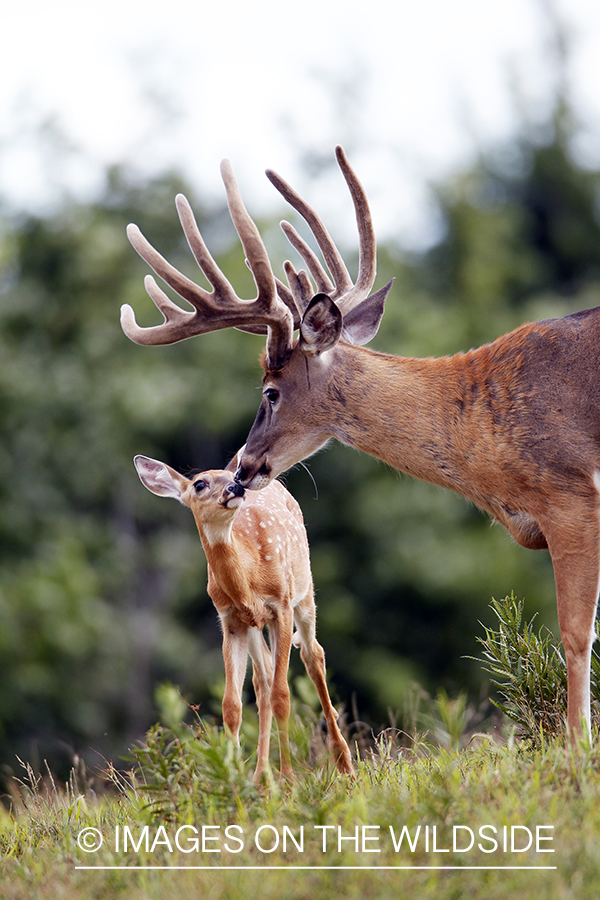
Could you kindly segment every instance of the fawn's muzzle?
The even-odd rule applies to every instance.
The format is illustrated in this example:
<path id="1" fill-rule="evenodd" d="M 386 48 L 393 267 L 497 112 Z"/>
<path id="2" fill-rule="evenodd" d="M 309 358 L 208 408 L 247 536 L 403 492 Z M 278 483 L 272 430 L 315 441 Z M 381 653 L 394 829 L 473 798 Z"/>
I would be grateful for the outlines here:
<path id="1" fill-rule="evenodd" d="M 240 484 L 236 482 L 230 482 L 224 489 L 219 501 L 219 505 L 227 509 L 231 509 L 238 508 L 242 503 L 245 496 L 245 488 Z"/>

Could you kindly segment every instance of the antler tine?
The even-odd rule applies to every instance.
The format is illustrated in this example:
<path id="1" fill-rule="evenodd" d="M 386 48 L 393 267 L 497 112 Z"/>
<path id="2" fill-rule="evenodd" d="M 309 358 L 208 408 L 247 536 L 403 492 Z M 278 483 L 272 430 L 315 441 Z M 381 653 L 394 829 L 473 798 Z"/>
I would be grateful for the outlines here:
<path id="1" fill-rule="evenodd" d="M 266 314 L 265 320 L 268 326 L 267 353 L 267 362 L 270 368 L 280 368 L 291 354 L 293 331 L 296 317 L 292 306 L 279 298 L 275 278 L 273 274 L 267 252 L 257 227 L 248 213 L 244 204 L 229 160 L 224 159 L 221 164 L 221 173 L 226 191 L 228 206 L 232 220 L 241 241 L 251 270 L 258 289 L 258 295 L 255 302 L 257 308 L 262 308 Z"/>
<path id="2" fill-rule="evenodd" d="M 336 159 L 348 186 L 350 190 L 355 209 L 357 225 L 359 236 L 359 270 L 353 293 L 353 302 L 349 308 L 353 306 L 356 300 L 367 296 L 373 285 L 376 275 L 376 240 L 367 196 L 361 184 L 349 163 L 342 147 L 338 145 L 335 149 Z"/>
<path id="3" fill-rule="evenodd" d="M 336 158 L 351 193 L 355 209 L 359 236 L 359 270 L 356 284 L 353 283 L 341 256 L 319 216 L 289 184 L 271 169 L 266 171 L 267 176 L 284 198 L 307 222 L 320 248 L 335 285 L 334 289 L 320 264 L 308 246 L 288 223 L 281 223 L 287 237 L 303 258 L 320 289 L 329 294 L 337 303 L 342 313 L 346 314 L 361 300 L 367 296 L 375 280 L 376 266 L 376 244 L 369 207 L 365 192 L 349 164 L 342 148 L 338 146 L 336 150 Z"/>
<path id="4" fill-rule="evenodd" d="M 286 285 L 280 279 L 275 278 L 278 295 L 290 310 L 292 314 L 294 322 L 293 326 L 294 330 L 300 327 L 301 320 L 304 307 L 302 303 L 302 298 L 298 296 L 295 291 Z"/>
<path id="5" fill-rule="evenodd" d="M 329 293 L 333 294 L 335 288 L 322 266 L 320 262 L 312 250 L 290 223 L 282 220 L 281 228 L 291 244 L 298 252 L 307 265 L 309 270 L 315 281 L 318 292 Z"/>
<path id="6" fill-rule="evenodd" d="M 194 214 L 186 197 L 180 193 L 175 197 L 175 203 L 182 228 L 189 246 L 197 263 L 213 287 L 224 295 L 235 295 L 233 288 L 214 260 L 205 243 L 199 230 Z M 211 295 L 205 293 L 208 300 Z"/>
<path id="7" fill-rule="evenodd" d="M 230 214 L 234 225 L 242 243 L 248 262 L 258 288 L 258 296 L 257 301 L 264 303 L 267 308 L 277 305 L 277 295 L 275 281 L 271 268 L 267 252 L 257 227 L 249 215 L 242 200 L 232 168 L 228 160 L 223 160 L 221 164 L 221 173 L 225 186 Z"/>
<path id="8" fill-rule="evenodd" d="M 174 268 L 147 240 L 136 225 L 130 224 L 127 228 L 127 235 L 133 247 L 160 277 L 195 308 L 195 312 L 187 311 L 174 304 L 158 286 L 152 276 L 147 276 L 145 280 L 145 288 L 155 304 L 163 314 L 165 321 L 162 325 L 143 328 L 136 324 L 134 311 L 127 303 L 121 307 L 121 324 L 124 332 L 131 340 L 139 344 L 149 345 L 174 343 L 187 337 L 215 329 L 215 325 L 209 326 L 202 320 L 201 313 L 205 304 L 210 303 L 211 295 Z"/>
<path id="9" fill-rule="evenodd" d="M 299 328 L 300 321 L 314 294 L 314 290 L 307 274 L 303 269 L 297 272 L 290 262 L 286 260 L 284 267 L 291 294 L 300 313 L 298 324 Z"/>
<path id="10" fill-rule="evenodd" d="M 232 287 L 215 262 L 206 245 L 199 230 L 192 210 L 183 193 L 176 196 L 176 204 L 181 224 L 191 250 L 198 264 L 212 285 L 225 291 L 233 291 Z M 279 287 L 285 288 L 280 281 L 277 285 L 279 295 L 290 309 L 294 317 L 295 327 L 299 326 L 299 316 L 292 296 L 288 289 L 288 297 L 284 296 Z M 236 326 L 239 330 L 256 334 L 267 334 L 267 325 L 251 324 L 253 325 Z M 247 258 L 246 264 L 252 273 L 252 266 Z"/>
<path id="11" fill-rule="evenodd" d="M 157 274 L 182 297 L 198 310 L 202 309 L 205 303 L 210 300 L 210 294 L 185 276 L 165 259 L 149 242 L 135 224 L 128 224 L 127 229 L 127 236 L 134 249 Z"/>
<path id="12" fill-rule="evenodd" d="M 323 255 L 336 286 L 332 298 L 336 300 L 353 286 L 351 279 L 342 257 L 326 229 L 321 219 L 308 203 L 280 176 L 272 170 L 267 170 L 266 175 L 288 203 L 305 219 L 311 230 Z M 301 250 L 297 247 L 310 270 L 311 264 Z"/>
<path id="13" fill-rule="evenodd" d="M 237 296 L 233 288 L 212 257 L 200 233 L 189 203 L 183 195 L 177 195 L 176 204 L 181 224 L 192 253 L 213 288 L 212 293 L 194 283 L 171 265 L 146 239 L 135 225 L 128 225 L 127 233 L 132 246 L 163 280 L 194 307 L 194 312 L 184 310 L 170 300 L 150 275 L 145 280 L 146 290 L 166 320 L 161 325 L 144 328 L 137 325 L 133 309 L 127 304 L 121 308 L 121 322 L 124 332 L 134 342 L 142 344 L 168 344 L 196 335 L 231 327 L 254 333 L 267 333 L 267 363 L 272 370 L 283 366 L 291 353 L 294 324 L 299 318 L 293 296 L 280 298 L 267 253 L 256 226 L 246 211 L 229 163 L 224 160 L 221 169 L 232 219 L 245 251 L 258 291 L 255 300 L 243 300 Z"/>

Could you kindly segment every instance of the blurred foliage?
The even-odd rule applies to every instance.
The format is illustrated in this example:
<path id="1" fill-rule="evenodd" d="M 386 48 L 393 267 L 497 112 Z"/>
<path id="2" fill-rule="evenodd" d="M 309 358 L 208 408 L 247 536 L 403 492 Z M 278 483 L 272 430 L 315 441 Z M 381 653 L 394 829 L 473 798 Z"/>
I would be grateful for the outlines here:
<path id="1" fill-rule="evenodd" d="M 137 479 L 131 458 L 138 452 L 164 458 L 184 470 L 221 465 L 241 445 L 253 416 L 260 376 L 256 362 L 263 341 L 235 332 L 215 335 L 201 347 L 192 342 L 142 353 L 123 336 L 117 319 L 120 302 L 131 301 L 143 319 L 156 314 L 143 289 L 144 266 L 124 238 L 126 223 L 134 220 L 184 269 L 191 264 L 173 206 L 174 194 L 185 186 L 174 175 L 137 185 L 117 170 L 108 173 L 105 196 L 94 205 L 68 204 L 52 219 L 16 217 L 3 221 L 2 240 L 0 405 L 1 409 L 0 486 L 0 650 L 2 657 L 0 700 L 0 735 L 7 760 L 16 752 L 53 757 L 82 747 L 112 753 L 143 732 L 155 718 L 151 700 L 156 679 L 170 678 L 186 686 L 192 696 L 203 693 L 221 666 L 219 630 L 205 592 L 205 562 L 191 519 L 175 504 L 154 503 Z M 240 255 L 227 269 L 245 285 L 249 278 Z M 211 223 L 218 236 L 223 216 L 219 210 Z"/>
<path id="2" fill-rule="evenodd" d="M 184 471 L 223 466 L 243 443 L 259 401 L 261 337 L 226 331 L 168 347 L 140 348 L 124 338 L 117 319 L 120 303 L 130 302 L 144 325 L 158 320 L 142 284 L 147 269 L 125 241 L 125 224 L 133 220 L 173 263 L 196 280 L 199 276 L 177 222 L 172 198 L 180 189 L 188 193 L 209 246 L 241 295 L 251 296 L 252 283 L 223 209 L 208 209 L 174 173 L 141 184 L 123 169 L 108 171 L 104 195 L 91 204 L 68 202 L 51 218 L 4 214 L 0 234 L 0 569 L 0 735 L 4 760 L 49 758 L 55 768 L 73 752 L 118 754 L 155 721 L 154 690 L 163 681 L 179 685 L 185 698 L 212 712 L 211 686 L 222 677 L 219 630 L 205 587 L 205 563 L 189 511 L 151 496 L 139 483 L 131 461 L 136 452 L 159 458 Z M 310 538 L 319 612 L 319 631 L 332 675 L 334 697 L 370 722 L 386 722 L 418 680 L 429 691 L 481 690 L 481 671 L 467 656 L 476 649 L 477 620 L 489 621 L 489 598 L 517 591 L 551 628 L 556 628 L 552 574 L 547 554 L 524 551 L 459 496 L 400 476 L 376 460 L 336 444 L 309 462 L 319 495 L 302 467 L 287 474 L 286 482 L 303 506 Z M 569 131 L 559 116 L 547 133 L 498 150 L 437 191 L 446 234 L 438 245 L 418 259 L 394 245 L 380 247 L 378 285 L 397 277 L 374 349 L 406 355 L 438 355 L 467 349 L 527 321 L 600 304 L 600 228 L 597 217 L 599 173 L 579 169 L 569 154 Z M 285 250 L 272 222 L 259 223 L 279 271 Z"/>

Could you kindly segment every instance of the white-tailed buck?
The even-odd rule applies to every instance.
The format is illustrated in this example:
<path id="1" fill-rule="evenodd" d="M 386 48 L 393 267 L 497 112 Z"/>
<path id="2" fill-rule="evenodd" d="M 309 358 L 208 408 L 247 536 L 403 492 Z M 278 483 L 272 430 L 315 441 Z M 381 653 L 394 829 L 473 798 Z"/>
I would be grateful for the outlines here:
<path id="1" fill-rule="evenodd" d="M 372 454 L 404 472 L 457 491 L 488 512 L 525 548 L 550 550 L 554 568 L 560 628 L 568 669 L 568 727 L 573 733 L 590 724 L 590 661 L 600 577 L 600 308 L 521 327 L 480 348 L 441 359 L 396 358 L 361 348 L 377 331 L 389 285 L 369 297 L 375 274 L 375 241 L 366 197 L 340 147 L 336 157 L 353 196 L 360 238 L 359 272 L 353 285 L 341 257 L 318 216 L 277 174 L 266 173 L 280 193 L 305 218 L 322 252 L 329 274 L 293 228 L 285 222 L 281 227 L 303 259 L 312 278 L 286 262 L 287 286 L 274 278 L 259 234 L 244 208 L 228 163 L 222 167 L 231 213 L 259 289 L 254 302 L 239 300 L 208 253 L 184 197 L 176 198 L 182 225 L 192 251 L 215 291 L 208 293 L 177 272 L 152 248 L 133 225 L 129 227 L 130 242 L 163 280 L 194 306 L 194 312 L 182 311 L 147 277 L 147 291 L 165 316 L 165 324 L 140 329 L 129 306 L 122 307 L 122 328 L 131 339 L 142 344 L 167 343 L 228 326 L 267 334 L 263 397 L 235 478 L 247 488 L 264 488 L 276 475 L 318 450 L 332 437 Z"/>
<path id="2" fill-rule="evenodd" d="M 249 653 L 252 659 L 253 680 L 259 716 L 259 741 L 254 781 L 259 784 L 268 770 L 270 735 L 273 714 L 278 728 L 282 777 L 289 780 L 292 776 L 288 730 L 290 695 L 287 677 L 292 640 L 299 647 L 302 660 L 317 690 L 327 724 L 330 752 L 341 773 L 352 773 L 350 752 L 338 726 L 338 717 L 327 690 L 324 652 L 316 637 L 316 617 L 308 542 L 300 507 L 282 484 L 274 480 L 263 492 L 247 494 L 229 470 L 211 470 L 187 479 L 162 462 L 138 454 L 133 460 L 142 483 L 154 494 L 175 498 L 192 510 L 208 564 L 208 591 L 220 618 L 223 637 L 223 653 L 226 681 L 222 707 L 224 724 L 238 743 L 242 716 L 242 692 Z M 271 651 L 267 645 L 263 633 L 265 626 L 269 632 Z"/>

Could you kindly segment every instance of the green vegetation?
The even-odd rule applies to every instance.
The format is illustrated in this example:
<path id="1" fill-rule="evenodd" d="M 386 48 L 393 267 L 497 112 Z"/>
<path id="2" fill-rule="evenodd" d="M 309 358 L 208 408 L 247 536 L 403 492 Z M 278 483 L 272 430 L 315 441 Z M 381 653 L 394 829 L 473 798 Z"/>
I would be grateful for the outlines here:
<path id="1" fill-rule="evenodd" d="M 425 897 L 470 895 L 484 899 L 530 894 L 563 900 L 595 897 L 600 879 L 599 833 L 600 741 L 567 747 L 554 719 L 539 716 L 539 699 L 527 691 L 531 666 L 538 670 L 542 695 L 560 681 L 560 653 L 522 617 L 522 606 L 511 597 L 494 605 L 499 631 L 487 629 L 481 641 L 509 705 L 521 712 L 520 728 L 536 722 L 535 741 L 516 738 L 514 728 L 493 719 L 482 723 L 463 695 L 451 700 L 443 691 L 433 701 L 419 692 L 405 718 L 411 722 L 410 734 L 391 727 L 375 735 L 358 722 L 347 730 L 357 761 L 353 779 L 332 772 L 317 711 L 319 702 L 306 677 L 295 680 L 290 734 L 296 777 L 292 786 L 274 781 L 259 790 L 250 782 L 258 722 L 249 710 L 245 717 L 241 749 L 184 703 L 174 687 L 162 683 L 156 697 L 163 724 L 156 725 L 131 750 L 125 769 L 108 762 L 93 776 L 78 759 L 66 784 L 60 784 L 47 766 L 40 775 L 24 763 L 20 778 L 9 781 L 10 799 L 0 816 L 0 893 L 7 898 L 129 897 L 149 900 L 181 892 L 191 897 L 284 896 L 338 897 L 340 890 L 350 897 L 395 896 L 401 891 Z"/>
<path id="2" fill-rule="evenodd" d="M 564 733 L 567 710 L 567 671 L 560 644 L 544 625 L 536 633 L 533 623 L 535 616 L 528 622 L 523 621 L 523 602 L 516 600 L 512 594 L 503 601 L 492 601 L 491 606 L 498 619 L 497 630 L 484 626 L 485 638 L 478 638 L 483 648 L 484 669 L 492 676 L 492 683 L 498 690 L 501 701 L 496 703 L 506 716 L 518 724 L 518 734 L 536 745 L 549 736 L 559 736 Z M 592 652 L 591 696 L 592 720 L 597 727 L 600 717 L 600 658 L 594 646 Z"/>

